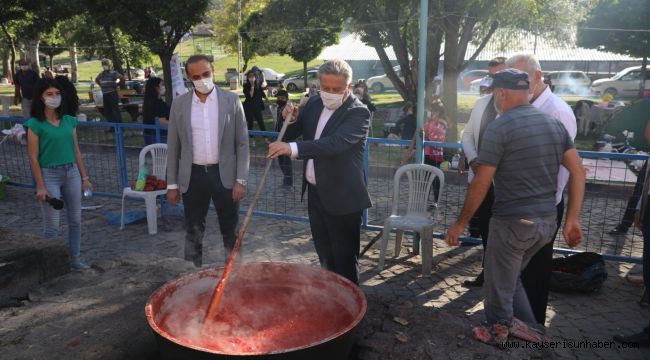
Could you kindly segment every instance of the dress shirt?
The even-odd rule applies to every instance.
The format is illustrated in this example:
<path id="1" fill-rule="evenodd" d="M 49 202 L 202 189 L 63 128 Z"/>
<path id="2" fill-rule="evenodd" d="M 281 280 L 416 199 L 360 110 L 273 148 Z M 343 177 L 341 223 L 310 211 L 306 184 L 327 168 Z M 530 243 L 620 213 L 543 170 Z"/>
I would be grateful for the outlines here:
<path id="1" fill-rule="evenodd" d="M 471 112 L 470 117 L 462 133 L 461 138 L 462 148 L 468 163 L 474 160 L 478 157 L 478 143 L 480 132 L 483 114 L 493 95 L 488 95 L 482 97 L 477 100 Z M 470 184 L 474 176 L 473 171 L 470 166 L 468 174 L 468 181 Z"/>
<path id="2" fill-rule="evenodd" d="M 314 140 L 318 140 L 320 137 L 324 128 L 335 110 L 330 110 L 324 107 L 319 118 L 314 139 Z M 308 159 L 306 166 L 305 177 L 308 182 L 313 185 L 316 185 L 316 180 L 314 167 L 313 163 L 313 159 Z M 299 157 L 298 148 L 296 142 L 290 143 L 291 149 L 291 158 L 294 159 Z"/>
<path id="3" fill-rule="evenodd" d="M 541 111 L 552 116 L 561 122 L 568 132 L 572 140 L 575 140 L 577 129 L 577 125 L 575 116 L 570 106 L 551 91 L 550 86 L 545 89 L 532 104 L 535 107 Z M 562 199 L 564 189 L 569 179 L 569 173 L 567 169 L 561 165 L 558 175 L 558 179 L 556 195 L 556 205 L 559 204 Z"/>
<path id="4" fill-rule="evenodd" d="M 191 108 L 191 124 L 193 151 L 193 164 L 206 165 L 216 164 L 219 162 L 218 125 L 218 105 L 216 92 L 214 89 L 208 96 L 204 104 L 194 92 L 193 94 Z"/>

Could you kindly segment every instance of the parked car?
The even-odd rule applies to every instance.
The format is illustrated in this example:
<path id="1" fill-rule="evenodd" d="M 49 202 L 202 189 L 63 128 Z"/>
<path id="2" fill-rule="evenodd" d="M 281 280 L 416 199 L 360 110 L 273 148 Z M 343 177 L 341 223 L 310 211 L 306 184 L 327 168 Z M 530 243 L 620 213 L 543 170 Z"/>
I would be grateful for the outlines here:
<path id="1" fill-rule="evenodd" d="M 262 71 L 264 75 L 264 77 L 267 83 L 267 86 L 278 86 L 278 84 L 284 80 L 285 74 L 283 73 L 279 73 L 269 68 L 261 68 Z"/>
<path id="2" fill-rule="evenodd" d="M 488 70 L 472 70 L 465 72 L 460 75 L 460 90 L 470 90 L 471 83 L 475 80 L 480 79 L 489 74 Z"/>
<path id="3" fill-rule="evenodd" d="M 589 92 L 591 80 L 583 71 L 554 71 L 553 72 L 549 72 L 545 75 L 545 79 L 549 79 L 554 87 L 554 92 L 559 93 L 585 94 Z"/>
<path id="4" fill-rule="evenodd" d="M 290 92 L 301 91 L 305 91 L 304 82 L 304 74 L 299 75 L 290 77 L 286 79 L 282 82 L 285 88 Z M 309 70 L 307 76 L 307 81 L 309 87 L 313 85 L 319 86 L 318 70 Z"/>
<path id="5" fill-rule="evenodd" d="M 371 77 L 366 80 L 366 84 L 370 90 L 376 93 L 380 93 L 385 91 L 389 89 L 394 89 L 394 86 L 392 82 L 386 74 L 382 75 Z M 395 66 L 393 69 L 397 74 L 400 80 L 404 81 L 401 71 L 399 66 Z"/>
<path id="6" fill-rule="evenodd" d="M 611 78 L 607 79 L 602 79 L 596 80 L 592 83 L 591 88 L 592 93 L 597 96 L 601 96 L 608 93 L 618 98 L 623 98 L 636 97 L 638 93 L 641 79 L 641 67 L 631 67 L 623 70 L 618 73 Z M 645 88 L 650 90 L 650 71 L 646 71 L 645 76 Z"/>

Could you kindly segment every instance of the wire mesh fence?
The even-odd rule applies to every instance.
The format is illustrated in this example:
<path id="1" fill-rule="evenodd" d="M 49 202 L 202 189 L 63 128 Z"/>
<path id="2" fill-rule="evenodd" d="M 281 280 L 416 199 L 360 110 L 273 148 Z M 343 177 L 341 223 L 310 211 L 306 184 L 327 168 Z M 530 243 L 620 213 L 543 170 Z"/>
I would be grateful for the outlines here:
<path id="1" fill-rule="evenodd" d="M 637 179 L 633 166 L 646 159 L 647 155 L 638 155 L 596 152 L 580 152 L 587 175 L 586 193 L 581 218 L 585 240 L 575 251 L 595 251 L 611 258 L 626 261 L 639 261 L 642 251 L 642 239 L 638 230 L 631 226 L 626 236 L 613 236 L 607 233 L 621 222 Z M 80 122 L 77 130 L 80 146 L 88 172 L 94 181 L 97 195 L 120 196 L 124 187 L 133 185 L 137 177 L 139 152 L 145 144 L 143 130 L 152 129 L 157 132 L 155 138 L 159 141 L 163 128 L 151 125 Z M 369 138 L 366 153 L 366 169 L 368 189 L 374 204 L 364 215 L 364 226 L 381 228 L 384 218 L 390 216 L 393 203 L 393 179 L 395 172 L 403 161 L 409 141 L 378 138 Z M 307 220 L 307 204 L 301 193 L 303 160 L 291 160 L 292 183 L 287 185 L 285 176 L 277 160 L 273 160 L 270 172 L 263 188 L 256 209 L 257 214 L 292 220 Z M 450 168 L 450 162 L 445 162 L 441 165 L 445 174 L 445 186 L 438 199 L 430 196 L 431 210 L 436 209 L 435 237 L 442 238 L 445 231 L 457 219 L 463 204 L 468 185 L 466 173 Z M 10 177 L 13 185 L 34 186 L 25 141 L 7 134 L 0 144 L 0 174 Z M 275 140 L 277 132 L 250 131 L 250 157 L 249 194 L 242 202 L 242 209 L 246 209 L 259 182 L 267 160 L 266 156 L 268 143 Z M 404 183 L 397 185 L 400 199 L 398 206 L 399 211 L 405 211 L 408 188 Z M 450 153 L 461 151 L 459 144 L 425 142 L 425 146 L 443 147 Z M 0 129 L 8 129 L 23 122 L 23 118 L 0 118 Z M 555 247 L 566 250 L 561 233 Z M 467 235 L 466 240 L 479 241 Z"/>

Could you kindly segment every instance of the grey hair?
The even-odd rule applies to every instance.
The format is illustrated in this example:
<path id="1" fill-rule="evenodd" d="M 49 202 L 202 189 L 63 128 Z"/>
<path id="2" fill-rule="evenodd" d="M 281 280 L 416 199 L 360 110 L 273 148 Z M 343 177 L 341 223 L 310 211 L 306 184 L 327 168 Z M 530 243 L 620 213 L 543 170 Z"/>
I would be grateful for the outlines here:
<path id="1" fill-rule="evenodd" d="M 325 74 L 343 76 L 347 86 L 352 82 L 352 69 L 349 64 L 345 61 L 341 59 L 333 59 L 327 61 L 319 67 L 319 77 Z"/>
<path id="2" fill-rule="evenodd" d="M 102 60 L 101 58 L 101 64 L 104 65 L 112 66 L 112 62 L 111 60 L 107 58 L 103 58 Z"/>
<path id="3" fill-rule="evenodd" d="M 536 71 L 542 71 L 541 66 L 537 58 L 534 54 L 529 54 L 521 53 L 512 56 L 506 60 L 506 68 L 512 68 L 519 64 L 524 63 L 526 66 L 526 72 L 530 74 L 534 73 Z"/>

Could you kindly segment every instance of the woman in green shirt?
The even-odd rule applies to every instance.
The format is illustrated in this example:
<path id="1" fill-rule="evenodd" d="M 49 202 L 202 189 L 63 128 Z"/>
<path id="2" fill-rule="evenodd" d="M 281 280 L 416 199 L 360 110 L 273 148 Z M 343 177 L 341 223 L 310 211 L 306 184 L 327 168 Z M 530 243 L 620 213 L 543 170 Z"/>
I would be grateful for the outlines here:
<path id="1" fill-rule="evenodd" d="M 47 238 L 54 238 L 58 236 L 60 211 L 52 208 L 46 202 L 48 198 L 63 198 L 67 216 L 69 252 L 71 257 L 71 268 L 76 271 L 89 268 L 80 259 L 81 225 L 81 197 L 83 188 L 93 189 L 93 185 L 89 180 L 78 144 L 76 132 L 77 118 L 67 115 L 63 115 L 62 102 L 62 96 L 66 96 L 59 83 L 52 79 L 44 78 L 38 80 L 35 86 L 30 119 L 24 124 L 28 129 L 28 150 L 32 171 L 35 179 L 37 191 L 36 197 L 41 203 L 44 225 L 43 235 Z"/>

